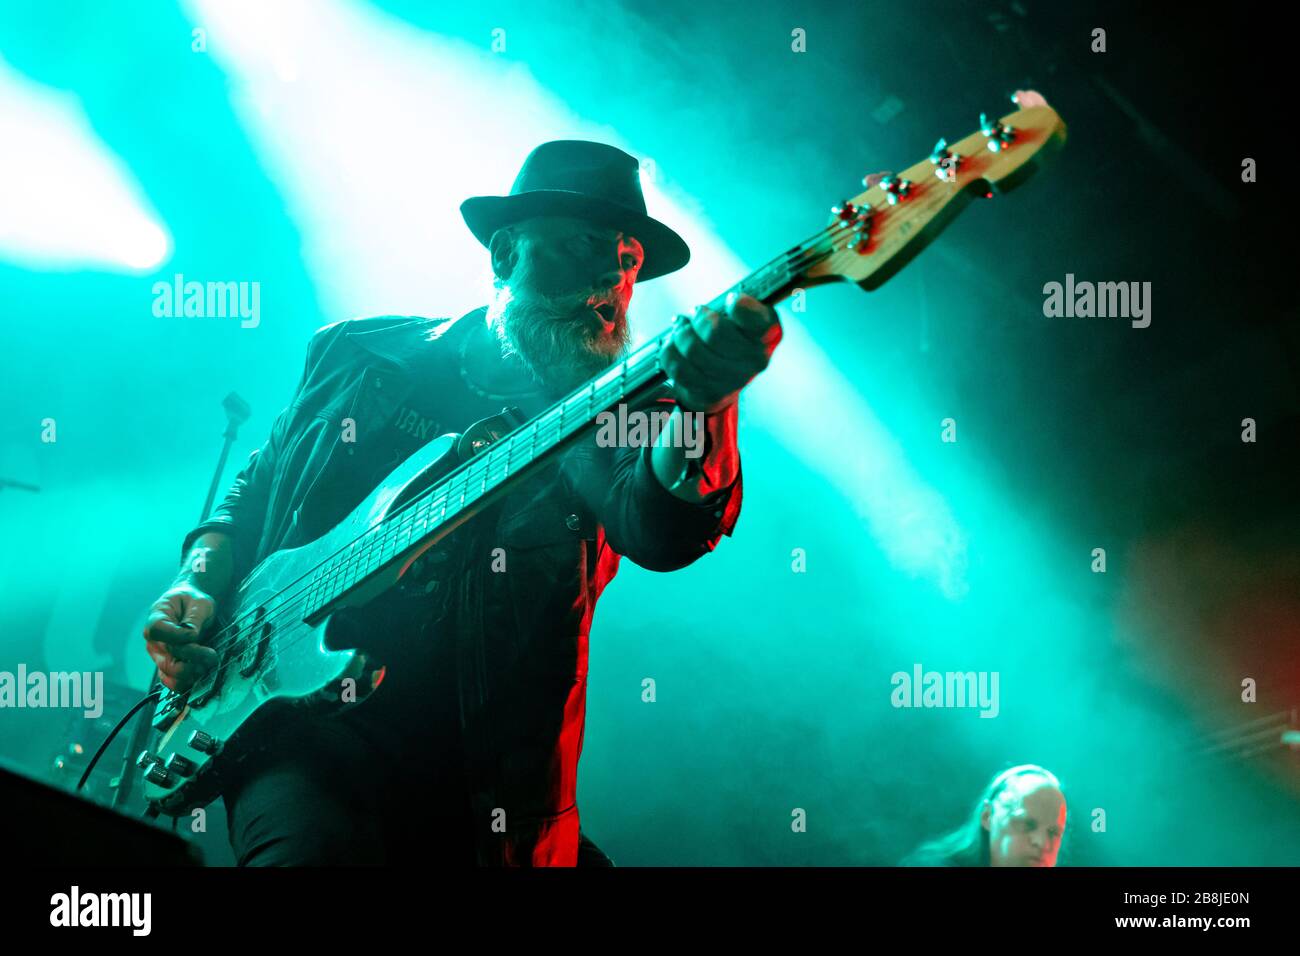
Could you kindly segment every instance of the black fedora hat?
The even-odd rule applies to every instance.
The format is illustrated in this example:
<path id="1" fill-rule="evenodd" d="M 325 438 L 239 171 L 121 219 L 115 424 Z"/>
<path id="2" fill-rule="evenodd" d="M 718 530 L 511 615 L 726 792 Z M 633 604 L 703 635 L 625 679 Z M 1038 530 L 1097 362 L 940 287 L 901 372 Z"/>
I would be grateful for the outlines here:
<path id="1" fill-rule="evenodd" d="M 561 140 L 540 144 L 527 156 L 508 196 L 472 196 L 459 206 L 468 228 L 486 248 L 494 231 L 505 225 L 535 216 L 554 215 L 581 218 L 625 232 L 641 242 L 645 257 L 637 281 L 646 281 L 678 270 L 688 263 L 691 251 L 683 239 L 668 226 L 648 216 L 639 178 L 638 160 L 614 146 L 589 141 Z"/>

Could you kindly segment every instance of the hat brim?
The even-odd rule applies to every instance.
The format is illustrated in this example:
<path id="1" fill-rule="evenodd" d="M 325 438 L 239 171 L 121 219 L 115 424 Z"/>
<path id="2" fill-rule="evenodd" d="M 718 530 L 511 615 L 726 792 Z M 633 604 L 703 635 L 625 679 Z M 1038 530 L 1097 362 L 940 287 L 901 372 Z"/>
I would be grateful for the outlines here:
<path id="1" fill-rule="evenodd" d="M 674 230 L 649 216 L 583 193 L 565 190 L 535 190 L 509 196 L 482 196 L 467 198 L 459 208 L 469 229 L 482 245 L 487 247 L 494 232 L 502 226 L 535 216 L 556 215 L 587 219 L 634 236 L 642 245 L 645 257 L 636 280 L 642 282 L 679 270 L 689 262 L 690 250 L 686 243 Z"/>

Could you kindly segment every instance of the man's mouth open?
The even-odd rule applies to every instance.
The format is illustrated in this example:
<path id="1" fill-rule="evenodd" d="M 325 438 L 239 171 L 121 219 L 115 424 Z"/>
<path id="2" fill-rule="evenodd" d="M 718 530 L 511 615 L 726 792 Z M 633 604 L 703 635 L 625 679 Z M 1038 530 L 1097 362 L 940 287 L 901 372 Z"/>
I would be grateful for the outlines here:
<path id="1" fill-rule="evenodd" d="M 616 307 L 611 303 L 602 303 L 593 307 L 592 310 L 603 324 L 603 331 L 607 334 L 613 333 L 616 327 Z"/>

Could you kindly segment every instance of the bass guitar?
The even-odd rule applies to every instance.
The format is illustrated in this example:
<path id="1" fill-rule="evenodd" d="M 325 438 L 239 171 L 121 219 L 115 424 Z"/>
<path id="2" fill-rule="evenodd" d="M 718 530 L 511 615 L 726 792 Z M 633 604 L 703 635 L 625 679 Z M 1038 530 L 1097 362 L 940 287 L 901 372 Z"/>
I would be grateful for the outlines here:
<path id="1" fill-rule="evenodd" d="M 462 435 L 444 435 L 418 449 L 332 530 L 308 544 L 270 554 L 247 575 L 221 613 L 208 642 L 218 653 L 218 664 L 186 693 L 166 695 L 153 717 L 159 740 L 138 758 L 151 811 L 179 815 L 210 802 L 221 793 L 222 766 L 239 758 L 259 735 L 253 728 L 290 708 L 346 706 L 364 700 L 379 662 L 348 633 L 346 639 L 331 626 L 332 615 L 344 608 L 363 606 L 395 586 L 417 558 L 546 464 L 594 426 L 602 412 L 636 401 L 667 380 L 658 357 L 672 335 L 666 331 L 526 423 L 503 425 L 500 417 L 475 424 Z M 1022 182 L 1051 150 L 1065 143 L 1065 124 L 1037 93 L 1020 93 L 1019 110 L 994 121 L 982 115 L 979 129 L 951 144 L 941 139 L 929 156 L 900 173 L 864 179 L 865 190 L 834 205 L 828 225 L 793 246 L 712 300 L 708 307 L 720 310 L 727 294 L 735 290 L 774 305 L 805 289 L 835 281 L 850 281 L 869 291 L 880 286 L 925 248 L 973 198 L 1005 192 Z"/>

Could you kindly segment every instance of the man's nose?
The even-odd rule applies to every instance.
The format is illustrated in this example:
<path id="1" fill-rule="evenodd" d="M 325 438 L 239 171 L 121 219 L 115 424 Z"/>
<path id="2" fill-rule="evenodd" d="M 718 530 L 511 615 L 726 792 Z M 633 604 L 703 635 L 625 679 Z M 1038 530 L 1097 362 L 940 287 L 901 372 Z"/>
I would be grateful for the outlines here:
<path id="1" fill-rule="evenodd" d="M 617 288 L 623 282 L 623 273 L 620 267 L 616 263 L 613 267 L 600 271 L 595 280 L 594 288 L 598 290 L 611 290 Z"/>

